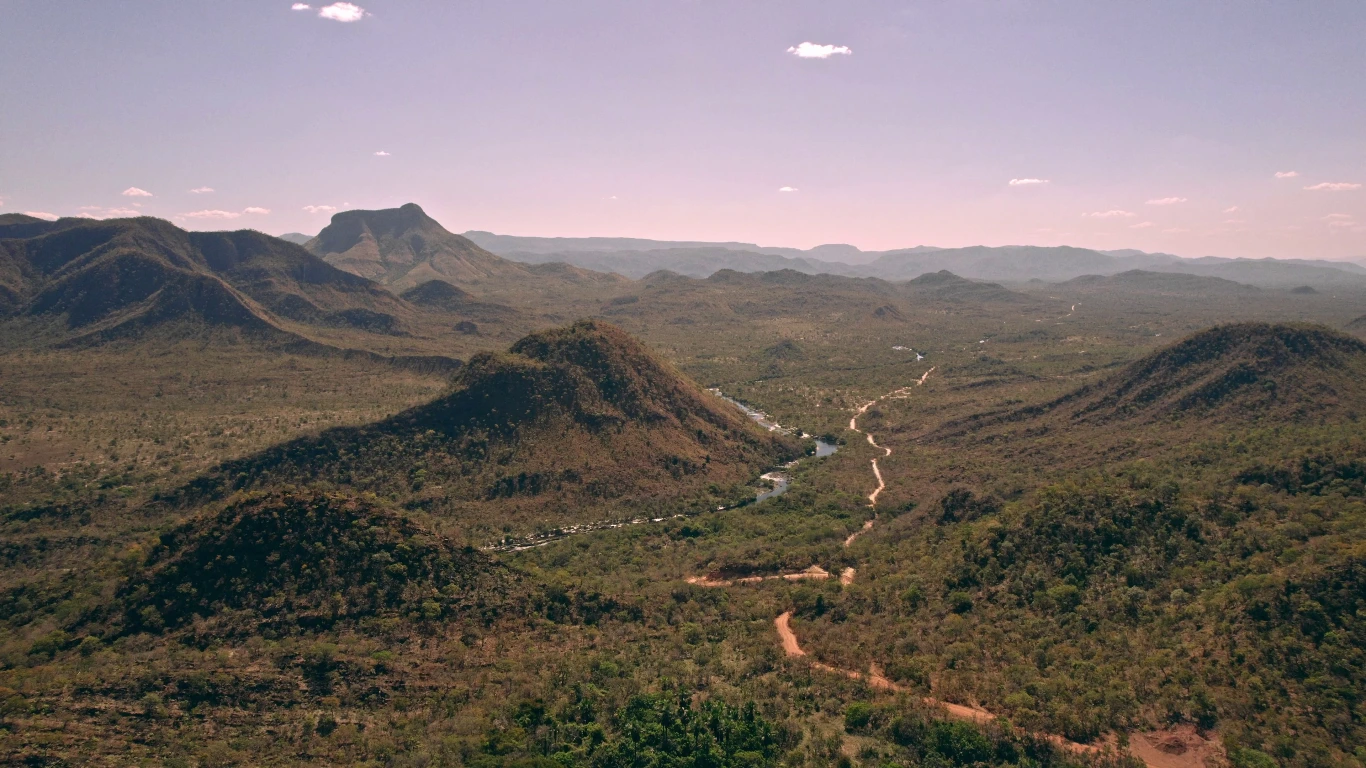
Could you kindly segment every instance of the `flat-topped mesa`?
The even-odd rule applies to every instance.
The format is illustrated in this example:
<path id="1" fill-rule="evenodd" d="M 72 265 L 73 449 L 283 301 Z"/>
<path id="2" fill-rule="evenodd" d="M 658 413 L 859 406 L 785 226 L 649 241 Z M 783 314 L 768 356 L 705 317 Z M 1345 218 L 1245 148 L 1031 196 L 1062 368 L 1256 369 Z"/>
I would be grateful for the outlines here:
<path id="1" fill-rule="evenodd" d="M 330 224 L 304 246 L 310 251 L 336 267 L 396 288 L 408 288 L 436 279 L 460 283 L 473 283 L 490 278 L 529 275 L 524 265 L 506 260 L 485 250 L 466 238 L 448 231 L 415 204 L 409 203 L 394 209 L 344 211 L 334 214 Z"/>

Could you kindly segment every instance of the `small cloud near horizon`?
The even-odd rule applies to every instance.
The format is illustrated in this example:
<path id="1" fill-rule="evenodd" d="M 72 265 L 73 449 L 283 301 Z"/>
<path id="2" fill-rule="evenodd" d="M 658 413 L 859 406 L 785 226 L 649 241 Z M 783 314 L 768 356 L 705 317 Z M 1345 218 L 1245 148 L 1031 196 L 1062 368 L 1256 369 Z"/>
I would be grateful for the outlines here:
<path id="1" fill-rule="evenodd" d="M 797 188 L 789 186 L 785 186 L 778 189 L 779 192 L 784 193 L 796 192 L 799 191 Z"/>
<path id="2" fill-rule="evenodd" d="M 76 217 L 100 220 L 115 218 L 119 218 L 136 217 L 142 215 L 139 210 L 128 208 L 104 208 L 100 206 L 82 206 Z"/>
<path id="3" fill-rule="evenodd" d="M 243 214 L 237 212 L 218 210 L 201 210 L 199 211 L 189 212 L 179 215 L 184 218 L 197 219 L 234 219 L 239 217 Z"/>
<path id="4" fill-rule="evenodd" d="M 201 194 L 212 193 L 215 191 L 212 187 L 205 186 L 200 187 L 189 190 L 190 194 Z"/>
<path id="5" fill-rule="evenodd" d="M 834 55 L 852 55 L 852 50 L 847 46 L 840 46 L 825 44 L 818 44 L 807 41 L 788 48 L 787 52 L 800 58 L 813 59 L 827 59 Z"/>
<path id="6" fill-rule="evenodd" d="M 1277 172 L 1273 175 L 1278 179 L 1294 178 L 1299 176 L 1298 171 L 1291 171 Z"/>
<path id="7" fill-rule="evenodd" d="M 245 214 L 256 215 L 270 214 L 269 209 L 254 206 L 245 208 L 242 212 L 213 209 L 203 210 L 179 214 L 181 218 L 200 219 L 229 220 L 238 218 Z"/>
<path id="8" fill-rule="evenodd" d="M 300 2 L 296 2 L 291 6 L 291 10 L 297 11 L 310 10 L 312 7 L 308 4 Z"/>
<path id="9" fill-rule="evenodd" d="M 152 193 L 136 187 L 130 187 L 121 193 L 121 195 L 131 197 L 153 197 Z"/>
<path id="10" fill-rule="evenodd" d="M 304 211 L 314 214 L 319 213 L 332 213 L 338 210 L 337 206 L 325 205 L 307 205 L 303 207 Z"/>
<path id="11" fill-rule="evenodd" d="M 1240 211 L 1240 207 L 1236 205 L 1230 207 L 1223 210 L 1222 212 L 1226 214 L 1230 214 L 1235 213 Z"/>
<path id="12" fill-rule="evenodd" d="M 1130 226 L 1130 228 L 1137 229 L 1143 229 L 1150 228 L 1156 226 L 1155 222 L 1148 221 L 1138 223 Z"/>
<path id="13" fill-rule="evenodd" d="M 1306 190 L 1311 191 L 1347 191 L 1358 190 L 1362 188 L 1362 184 L 1358 183 L 1340 182 L 1324 182 L 1303 188 Z"/>
<path id="14" fill-rule="evenodd" d="M 391 155 L 388 151 L 380 150 L 373 153 L 375 156 L 382 157 L 387 157 Z"/>
<path id="15" fill-rule="evenodd" d="M 1125 210 L 1113 209 L 1114 210 L 1092 212 L 1083 214 L 1084 217 L 1097 218 L 1128 218 L 1135 217 L 1136 214 Z"/>
<path id="16" fill-rule="evenodd" d="M 1163 206 L 1174 205 L 1184 203 L 1188 201 L 1186 198 L 1178 197 L 1167 197 L 1165 198 L 1151 199 L 1144 203 L 1148 205 Z"/>
<path id="17" fill-rule="evenodd" d="M 1045 185 L 1050 183 L 1050 180 L 1046 179 L 1028 178 L 1021 178 L 1017 179 L 1011 179 L 1008 183 L 1009 186 L 1022 186 Z"/>
<path id="18" fill-rule="evenodd" d="M 363 8 L 350 2 L 336 2 L 319 9 L 319 17 L 340 22 L 357 22 L 369 13 Z"/>
<path id="19" fill-rule="evenodd" d="M 23 211 L 24 215 L 30 216 L 50 221 L 54 221 L 61 217 L 51 213 L 39 211 Z"/>

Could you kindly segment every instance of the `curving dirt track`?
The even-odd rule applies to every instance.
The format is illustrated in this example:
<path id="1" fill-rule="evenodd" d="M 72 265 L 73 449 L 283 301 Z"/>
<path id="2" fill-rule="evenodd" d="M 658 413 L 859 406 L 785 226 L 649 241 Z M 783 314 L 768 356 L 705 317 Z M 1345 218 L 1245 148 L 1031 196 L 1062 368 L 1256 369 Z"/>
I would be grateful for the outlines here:
<path id="1" fill-rule="evenodd" d="M 770 580 L 781 580 L 794 581 L 810 579 L 815 580 L 823 580 L 829 578 L 831 574 L 817 565 L 813 565 L 802 571 L 794 573 L 743 577 L 732 579 L 721 579 L 708 576 L 694 576 L 686 578 L 687 583 L 704 587 L 726 587 L 735 585 L 759 583 Z M 841 575 L 842 584 L 845 576 Z M 853 569 L 846 569 L 846 573 Z"/>
<path id="2" fill-rule="evenodd" d="M 1132 740 L 1130 753 L 1150 768 L 1202 768 L 1220 763 L 1222 750 L 1217 737 L 1208 738 L 1192 733 L 1165 731 L 1148 734 L 1136 734 Z M 908 692 L 884 676 L 876 664 L 872 664 L 867 672 L 841 669 L 812 658 L 804 651 L 790 625 L 792 611 L 786 611 L 776 618 L 774 624 L 786 656 L 806 658 L 814 669 L 866 682 L 871 688 L 898 693 Z M 950 717 L 982 724 L 995 720 L 996 716 L 985 709 L 923 697 L 923 702 L 943 709 Z M 1096 746 L 1074 742 L 1055 734 L 1038 734 L 1061 748 L 1079 754 L 1100 754 L 1113 748 L 1111 744 Z M 891 449 L 877 444 L 871 433 L 863 433 L 857 426 L 857 418 L 882 399 L 906 397 L 910 387 L 906 387 L 864 404 L 850 421 L 850 429 L 866 435 L 869 444 L 884 449 L 884 458 L 891 455 Z M 877 497 L 886 486 L 875 458 L 870 462 L 879 486 L 869 495 L 870 505 L 875 507 Z M 848 548 L 860 535 L 873 528 L 874 520 L 868 520 L 862 528 L 849 536 L 843 544 Z M 847 568 L 840 574 L 840 583 L 846 586 L 854 582 L 855 568 Z M 933 367 L 918 380 L 917 385 L 923 385 Z M 1179 742 L 1180 749 L 1170 745 Z"/>
<path id="3" fill-rule="evenodd" d="M 871 446 L 884 450 L 884 459 L 892 454 L 892 448 L 878 445 L 873 435 L 858 429 L 857 419 L 876 403 L 886 399 L 904 399 L 912 388 L 908 386 L 897 389 L 861 406 L 850 420 L 849 429 L 864 435 Z M 871 468 L 877 482 L 877 487 L 868 495 L 869 507 L 876 508 L 877 498 L 887 486 L 878 465 L 878 459 L 874 457 L 871 461 Z M 845 547 L 850 546 L 858 537 L 872 528 L 874 523 L 870 520 L 865 523 L 862 529 L 851 534 L 845 541 Z M 932 366 L 917 381 L 915 386 L 922 386 L 937 366 Z"/>
<path id="4" fill-rule="evenodd" d="M 899 693 L 908 691 L 886 678 L 874 664 L 867 673 L 840 669 L 816 660 L 811 660 L 810 664 L 815 669 L 867 682 L 871 688 Z M 929 697 L 922 697 L 923 703 L 941 708 L 954 718 L 982 724 L 995 720 L 996 716 L 985 709 L 947 702 Z M 789 657 L 807 657 L 790 625 L 792 611 L 786 611 L 775 619 L 775 627 L 779 635 L 785 654 Z M 1105 748 L 1074 742 L 1053 734 L 1039 734 L 1059 747 L 1078 754 L 1101 754 Z M 1150 762 L 1145 754 L 1135 749 L 1135 754 L 1152 768 L 1178 768 L 1166 762 Z M 1183 765 L 1179 768 L 1196 768 L 1195 765 Z"/>
<path id="5" fill-rule="evenodd" d="M 1207 738 L 1188 728 L 1133 735 L 1129 752 L 1150 768 L 1203 768 L 1221 763 L 1223 751 L 1217 737 Z M 910 692 L 886 677 L 875 662 L 866 672 L 842 669 L 812 658 L 803 650 L 791 625 L 792 611 L 787 611 L 775 618 L 774 624 L 786 657 L 805 658 L 813 669 L 865 682 L 873 689 L 896 693 Z M 730 579 L 697 576 L 686 578 L 689 584 L 705 587 L 725 587 L 779 580 L 828 579 L 832 574 L 814 565 L 801 572 Z M 940 708 L 953 718 L 983 724 L 996 720 L 996 715 L 983 708 L 948 702 L 930 697 L 921 697 L 924 703 Z M 849 429 L 865 435 L 869 444 L 884 451 L 884 458 L 891 455 L 891 449 L 877 444 L 873 435 L 858 429 L 856 419 L 881 400 L 906 398 L 911 387 L 904 387 L 861 406 L 850 421 Z M 1061 748 L 1077 754 L 1097 755 L 1114 749 L 1112 743 L 1100 746 L 1077 743 L 1055 734 L 1036 734 Z M 877 460 L 873 458 L 870 465 L 879 485 L 869 496 L 869 507 L 875 507 L 878 495 L 886 488 Z M 876 515 L 873 520 L 866 521 L 861 529 L 849 535 L 843 544 L 847 549 L 859 536 L 873 528 Z M 847 586 L 854 582 L 857 570 L 848 566 L 839 575 L 840 584 Z M 923 385 L 935 367 L 931 367 L 917 382 L 916 386 Z"/>

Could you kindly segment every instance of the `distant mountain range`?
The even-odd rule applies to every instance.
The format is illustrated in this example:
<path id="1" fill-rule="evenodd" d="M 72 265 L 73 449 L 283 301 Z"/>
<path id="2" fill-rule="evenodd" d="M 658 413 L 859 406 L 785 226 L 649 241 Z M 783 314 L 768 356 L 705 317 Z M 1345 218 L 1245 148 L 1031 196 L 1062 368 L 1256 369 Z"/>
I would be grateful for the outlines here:
<path id="1" fill-rule="evenodd" d="M 721 269 L 751 272 L 790 269 L 811 274 L 821 273 L 900 280 L 946 270 L 971 279 L 1016 282 L 1039 280 L 1056 283 L 1087 275 L 1112 275 L 1132 270 L 1180 273 L 1220 278 L 1266 288 L 1366 286 L 1366 267 L 1353 262 L 1297 259 L 1233 259 L 1216 257 L 1186 258 L 1164 253 L 1149 253 L 1131 249 L 1104 251 L 1066 246 L 1021 246 L 945 248 L 926 246 L 878 252 L 863 251 L 851 245 L 824 245 L 808 250 L 766 247 L 743 243 L 723 242 L 659 241 L 627 238 L 544 238 L 507 236 L 472 230 L 463 236 L 485 249 L 509 259 L 531 263 L 558 261 L 637 278 L 661 269 L 695 277 L 706 277 Z"/>
<path id="2" fill-rule="evenodd" d="M 1062 282 L 1089 275 L 1107 276 L 1135 270 L 1207 276 L 1263 288 L 1284 289 L 1299 287 L 1366 289 L 1366 266 L 1355 262 L 1305 259 L 1186 258 L 1162 252 L 1151 253 L 1133 249 L 1101 250 L 1062 246 L 973 246 L 957 248 L 922 246 L 884 251 L 865 251 L 849 244 L 825 244 L 806 250 L 738 242 L 681 241 L 607 237 L 523 237 L 473 230 L 455 236 L 423 213 L 420 227 L 408 222 L 401 237 L 368 236 L 357 231 L 343 245 L 334 241 L 328 245 L 300 233 L 283 234 L 281 239 L 308 244 L 309 249 L 339 267 L 403 289 L 437 277 L 464 279 L 465 270 L 442 267 L 443 249 L 469 254 L 477 251 L 527 265 L 560 264 L 637 279 L 661 270 L 701 279 L 726 269 L 742 272 L 793 270 L 805 273 L 904 280 L 946 270 L 970 279 L 1009 282 Z M 433 239 L 432 225 L 441 231 L 433 238 L 443 244 L 431 253 L 408 252 L 404 243 L 416 229 L 424 241 Z M 392 212 L 346 212 L 337 215 L 329 229 L 369 216 Z M 402 212 L 422 209 L 410 204 L 390 211 Z"/>

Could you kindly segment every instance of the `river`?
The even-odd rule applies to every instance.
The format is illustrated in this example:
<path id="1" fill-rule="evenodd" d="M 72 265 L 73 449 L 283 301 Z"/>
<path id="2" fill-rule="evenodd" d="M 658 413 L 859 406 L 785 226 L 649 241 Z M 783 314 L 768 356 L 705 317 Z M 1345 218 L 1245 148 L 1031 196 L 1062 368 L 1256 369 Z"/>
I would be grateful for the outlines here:
<path id="1" fill-rule="evenodd" d="M 654 518 L 643 517 L 627 519 L 606 520 L 576 525 L 521 537 L 508 537 L 497 543 L 480 548 L 485 551 L 500 552 L 514 552 L 543 546 L 575 535 L 689 517 L 714 510 L 700 509 L 670 516 Z M 816 448 L 814 455 L 806 458 L 819 458 L 832 455 L 838 450 L 838 446 L 794 429 L 783 427 L 766 414 L 725 395 L 713 388 L 712 393 L 739 409 L 758 424 L 768 430 L 815 440 Z M 773 485 L 770 489 L 757 492 L 754 504 L 783 494 L 790 488 L 791 476 L 786 473 L 804 459 L 798 459 L 760 477 Z M 715 511 L 722 511 L 748 505 L 747 501 L 734 507 L 718 507 Z"/>

